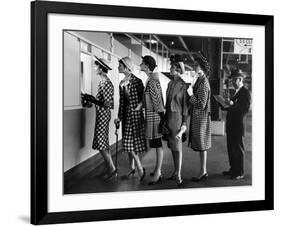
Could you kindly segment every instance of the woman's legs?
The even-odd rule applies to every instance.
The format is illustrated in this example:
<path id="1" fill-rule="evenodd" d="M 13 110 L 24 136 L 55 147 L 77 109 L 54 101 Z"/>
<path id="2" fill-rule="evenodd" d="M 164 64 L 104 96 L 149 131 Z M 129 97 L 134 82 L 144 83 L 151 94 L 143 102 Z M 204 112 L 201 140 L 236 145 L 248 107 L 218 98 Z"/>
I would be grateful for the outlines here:
<path id="1" fill-rule="evenodd" d="M 144 172 L 144 170 L 142 166 L 141 162 L 138 155 L 134 152 L 132 150 L 131 155 L 134 162 L 135 160 L 135 164 L 137 169 L 140 176 L 143 176 Z"/>
<path id="2" fill-rule="evenodd" d="M 171 179 L 176 175 L 178 174 L 176 163 L 176 156 L 175 151 L 171 149 L 173 160 L 174 166 L 174 170 L 172 176 L 171 174 Z"/>
<path id="3" fill-rule="evenodd" d="M 180 151 L 174 151 L 175 155 L 175 164 L 176 172 L 175 174 L 178 180 L 181 181 L 181 177 L 182 161 L 182 152 Z"/>
<path id="4" fill-rule="evenodd" d="M 205 150 L 206 151 L 201 151 L 199 152 L 200 160 L 200 173 L 198 177 L 193 177 L 192 180 L 196 182 L 197 181 L 201 181 L 207 179 L 208 176 L 207 171 L 207 151 Z"/>
<path id="5" fill-rule="evenodd" d="M 133 157 L 131 153 L 128 153 L 129 166 L 129 170 L 131 171 L 135 169 L 135 162 Z"/>
<path id="6" fill-rule="evenodd" d="M 103 150 L 101 151 L 100 151 L 102 155 L 109 170 L 109 173 L 111 173 L 115 171 L 116 169 L 116 168 L 113 162 L 111 154 L 109 151 L 110 150 Z"/>
<path id="7" fill-rule="evenodd" d="M 201 151 L 200 154 L 200 167 L 201 165 L 200 172 L 200 176 L 206 174 L 207 172 L 207 151 L 205 150 L 206 151 Z"/>
<path id="8" fill-rule="evenodd" d="M 157 148 L 156 149 L 156 164 L 153 177 L 152 176 L 152 181 L 157 181 L 161 175 L 161 171 L 163 160 L 163 148 L 161 147 Z"/>

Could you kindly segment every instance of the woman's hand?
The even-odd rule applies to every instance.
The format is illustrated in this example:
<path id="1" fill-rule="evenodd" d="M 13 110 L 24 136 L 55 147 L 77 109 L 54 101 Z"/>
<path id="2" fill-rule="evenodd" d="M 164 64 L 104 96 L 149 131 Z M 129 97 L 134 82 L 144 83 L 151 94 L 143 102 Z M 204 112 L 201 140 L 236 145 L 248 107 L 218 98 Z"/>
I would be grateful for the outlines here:
<path id="1" fill-rule="evenodd" d="M 182 125 L 180 131 L 177 133 L 176 137 L 179 141 L 181 139 L 184 132 L 186 131 L 187 127 L 186 125 Z"/>
<path id="2" fill-rule="evenodd" d="M 135 109 L 132 110 L 134 111 L 140 111 L 142 108 L 142 103 L 139 103 Z"/>
<path id="3" fill-rule="evenodd" d="M 192 85 L 190 85 L 187 90 L 188 95 L 191 96 L 193 95 L 193 90 Z"/>

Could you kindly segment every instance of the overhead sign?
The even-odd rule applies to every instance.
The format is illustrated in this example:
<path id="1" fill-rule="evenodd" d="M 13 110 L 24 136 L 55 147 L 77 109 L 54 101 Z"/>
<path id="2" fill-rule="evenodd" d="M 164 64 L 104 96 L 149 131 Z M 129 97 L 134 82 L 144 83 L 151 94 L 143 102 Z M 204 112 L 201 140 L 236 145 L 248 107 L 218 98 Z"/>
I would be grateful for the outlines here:
<path id="1" fill-rule="evenodd" d="M 253 40 L 251 39 L 234 39 L 234 53 L 239 54 L 252 54 L 252 46 Z"/>

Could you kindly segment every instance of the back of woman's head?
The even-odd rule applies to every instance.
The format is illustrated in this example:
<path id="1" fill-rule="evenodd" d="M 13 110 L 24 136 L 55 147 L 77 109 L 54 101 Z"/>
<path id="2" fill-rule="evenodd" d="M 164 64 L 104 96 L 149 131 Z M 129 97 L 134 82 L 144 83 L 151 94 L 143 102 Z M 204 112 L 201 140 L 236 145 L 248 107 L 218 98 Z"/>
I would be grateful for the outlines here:
<path id="1" fill-rule="evenodd" d="M 204 73 L 208 73 L 210 70 L 210 66 L 208 62 L 206 57 L 200 52 L 194 57 L 194 62 L 197 63 L 204 72 Z"/>
<path id="2" fill-rule="evenodd" d="M 156 62 L 155 60 L 152 56 L 148 55 L 144 56 L 143 55 L 142 59 L 145 65 L 148 65 L 146 66 L 150 69 L 149 70 L 153 72 L 157 65 L 156 66 Z"/>

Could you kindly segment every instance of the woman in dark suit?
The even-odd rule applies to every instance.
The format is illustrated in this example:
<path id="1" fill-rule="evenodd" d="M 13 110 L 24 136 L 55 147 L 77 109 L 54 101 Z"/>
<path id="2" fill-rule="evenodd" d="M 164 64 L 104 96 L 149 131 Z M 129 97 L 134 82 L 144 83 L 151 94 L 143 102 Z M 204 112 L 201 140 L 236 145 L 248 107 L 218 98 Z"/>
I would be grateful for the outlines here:
<path id="1" fill-rule="evenodd" d="M 199 181 L 205 180 L 208 178 L 207 167 L 207 150 L 211 148 L 211 133 L 210 102 L 210 87 L 209 82 L 206 76 L 210 68 L 206 58 L 200 53 L 195 58 L 194 68 L 196 73 L 196 82 L 189 86 L 187 92 L 189 96 L 189 103 L 191 108 L 190 112 L 191 116 L 190 123 L 190 137 L 189 141 L 193 150 L 199 153 L 200 159 L 200 171 L 199 176 L 191 178 L 194 182 Z"/>
<path id="2" fill-rule="evenodd" d="M 185 132 L 187 128 L 188 109 L 187 102 L 187 95 L 186 91 L 187 89 L 187 85 L 181 78 L 185 71 L 183 62 L 179 61 L 180 62 L 174 62 L 171 64 L 170 73 L 173 78 L 168 84 L 168 87 L 166 93 L 166 103 L 165 107 L 166 111 L 165 116 L 165 126 L 168 130 L 167 141 L 168 147 L 171 149 L 174 163 L 174 171 L 171 177 L 167 178 L 171 180 L 176 180 L 178 187 L 180 187 L 184 184 L 181 176 L 182 160 L 182 137 Z"/>
<path id="3" fill-rule="evenodd" d="M 113 70 L 108 66 L 108 62 L 104 59 L 96 57 L 95 63 L 97 66 L 96 72 L 100 76 L 101 80 L 98 87 L 98 92 L 96 98 L 94 96 L 87 94 L 82 94 L 82 98 L 87 101 L 94 103 L 96 106 L 96 121 L 94 137 L 93 141 L 92 148 L 99 150 L 101 154 L 104 159 L 107 169 L 107 171 L 104 176 L 104 179 L 110 179 L 117 176 L 117 171 L 115 166 L 113 162 L 109 146 L 109 136 L 108 138 L 109 130 L 109 124 L 111 117 L 111 109 L 113 109 L 114 103 L 113 94 L 114 96 L 114 88 L 112 83 L 107 75 L 108 70 Z"/>
<path id="4" fill-rule="evenodd" d="M 132 61 L 129 57 L 125 57 L 119 60 L 119 68 L 118 66 L 119 73 L 123 73 L 125 75 L 124 79 L 120 82 L 119 89 L 120 96 L 118 117 L 115 121 L 115 124 L 122 122 L 122 136 L 123 150 L 128 153 L 129 159 L 129 164 L 130 170 L 126 177 L 134 176 L 135 170 L 135 163 L 140 176 L 140 180 L 144 180 L 145 172 L 138 155 L 140 153 L 146 151 L 146 142 L 144 132 L 144 118 L 142 110 L 142 103 L 144 90 L 144 86 L 141 80 L 132 74 L 133 70 L 133 65 Z"/>

